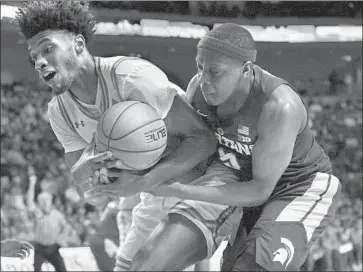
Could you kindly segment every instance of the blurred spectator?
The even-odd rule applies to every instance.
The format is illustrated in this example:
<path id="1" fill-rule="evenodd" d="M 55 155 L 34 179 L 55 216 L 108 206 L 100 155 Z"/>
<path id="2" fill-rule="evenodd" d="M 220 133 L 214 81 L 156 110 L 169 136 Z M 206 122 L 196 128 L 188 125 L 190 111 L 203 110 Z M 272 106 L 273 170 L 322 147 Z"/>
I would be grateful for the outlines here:
<path id="1" fill-rule="evenodd" d="M 41 271 L 41 267 L 44 260 L 49 261 L 54 267 L 56 271 L 66 271 L 66 269 L 63 258 L 59 252 L 59 247 L 67 245 L 65 239 L 66 221 L 63 214 L 60 213 L 52 204 L 53 196 L 47 192 L 40 193 L 37 198 L 38 202 L 38 206 L 34 202 L 34 193 L 37 180 L 33 169 L 29 166 L 29 172 L 30 183 L 27 196 L 29 211 L 34 214 L 35 222 L 35 229 L 34 246 L 35 250 L 34 263 L 34 267 L 35 271 Z"/>

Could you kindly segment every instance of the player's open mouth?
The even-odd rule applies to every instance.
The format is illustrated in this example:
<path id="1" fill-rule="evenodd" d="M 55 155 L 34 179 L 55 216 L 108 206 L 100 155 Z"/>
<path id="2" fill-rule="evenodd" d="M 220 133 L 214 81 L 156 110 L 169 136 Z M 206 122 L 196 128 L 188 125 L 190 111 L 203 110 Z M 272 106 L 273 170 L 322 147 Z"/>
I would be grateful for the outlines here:
<path id="1" fill-rule="evenodd" d="M 216 92 L 204 92 L 202 91 L 203 94 L 207 96 L 211 96 L 216 94 Z"/>
<path id="2" fill-rule="evenodd" d="M 44 74 L 43 75 L 43 79 L 47 82 L 54 78 L 54 77 L 56 74 L 56 72 L 48 72 Z"/>

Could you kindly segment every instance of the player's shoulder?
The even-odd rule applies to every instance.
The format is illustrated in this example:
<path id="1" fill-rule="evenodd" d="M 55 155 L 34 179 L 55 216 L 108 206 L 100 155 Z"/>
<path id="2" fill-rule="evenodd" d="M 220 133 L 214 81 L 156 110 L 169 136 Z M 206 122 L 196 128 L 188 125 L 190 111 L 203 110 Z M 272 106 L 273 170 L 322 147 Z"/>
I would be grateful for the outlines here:
<path id="1" fill-rule="evenodd" d="M 128 74 L 136 71 L 136 72 L 141 69 L 150 68 L 157 68 L 155 65 L 150 62 L 146 60 L 135 57 L 127 56 L 115 56 L 113 57 L 99 57 L 99 63 L 101 70 L 105 71 L 106 70 L 113 73 L 120 74 Z"/>
<path id="2" fill-rule="evenodd" d="M 282 84 L 277 87 L 270 95 L 264 107 L 270 110 L 281 110 L 289 112 L 289 111 L 294 110 L 298 110 L 304 109 L 304 105 L 301 98 L 300 97 L 292 88 L 292 87 L 286 84 Z"/>
<path id="3" fill-rule="evenodd" d="M 103 70 L 111 70 L 114 66 L 116 64 L 128 58 L 127 57 L 127 56 L 118 55 L 120 56 L 104 57 L 95 57 L 96 65 L 100 67 Z"/>
<path id="4" fill-rule="evenodd" d="M 51 121 L 55 121 L 55 120 L 59 121 L 60 119 L 64 119 L 64 112 L 67 111 L 66 108 L 67 106 L 65 105 L 69 105 L 69 99 L 67 98 L 68 94 L 67 93 L 63 93 L 53 97 L 48 103 L 48 117 L 50 120 Z"/>
<path id="5" fill-rule="evenodd" d="M 278 118 L 286 118 L 288 119 L 293 118 L 300 119 L 300 117 L 304 117 L 306 113 L 305 107 L 299 95 L 289 86 L 285 84 L 282 84 L 275 89 L 269 96 L 268 99 L 262 109 L 261 117 L 266 116 L 264 117 L 270 118 L 274 116 Z"/>

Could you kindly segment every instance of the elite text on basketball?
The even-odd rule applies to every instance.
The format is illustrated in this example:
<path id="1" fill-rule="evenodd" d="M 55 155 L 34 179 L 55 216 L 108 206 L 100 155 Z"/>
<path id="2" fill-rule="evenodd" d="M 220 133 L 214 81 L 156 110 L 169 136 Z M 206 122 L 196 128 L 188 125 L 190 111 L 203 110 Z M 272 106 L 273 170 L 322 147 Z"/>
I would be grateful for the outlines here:
<path id="1" fill-rule="evenodd" d="M 166 127 L 164 126 L 162 126 L 157 129 L 147 132 L 144 134 L 145 136 L 146 143 L 151 143 L 159 140 L 166 137 L 167 135 Z"/>

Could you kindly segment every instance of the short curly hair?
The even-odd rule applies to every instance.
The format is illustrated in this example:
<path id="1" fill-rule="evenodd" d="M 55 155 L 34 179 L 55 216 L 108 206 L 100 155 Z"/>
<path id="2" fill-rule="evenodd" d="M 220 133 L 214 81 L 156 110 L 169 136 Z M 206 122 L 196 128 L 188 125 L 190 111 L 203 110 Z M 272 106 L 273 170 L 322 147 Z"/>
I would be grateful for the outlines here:
<path id="1" fill-rule="evenodd" d="M 18 9 L 13 23 L 18 27 L 20 31 L 26 39 L 28 39 L 45 30 L 65 30 L 77 34 L 82 34 L 87 44 L 91 40 L 96 29 L 96 22 L 93 16 L 88 12 L 89 5 L 87 1 L 77 1 L 67 0 L 65 1 L 29 1 L 24 3 L 24 7 Z"/>

